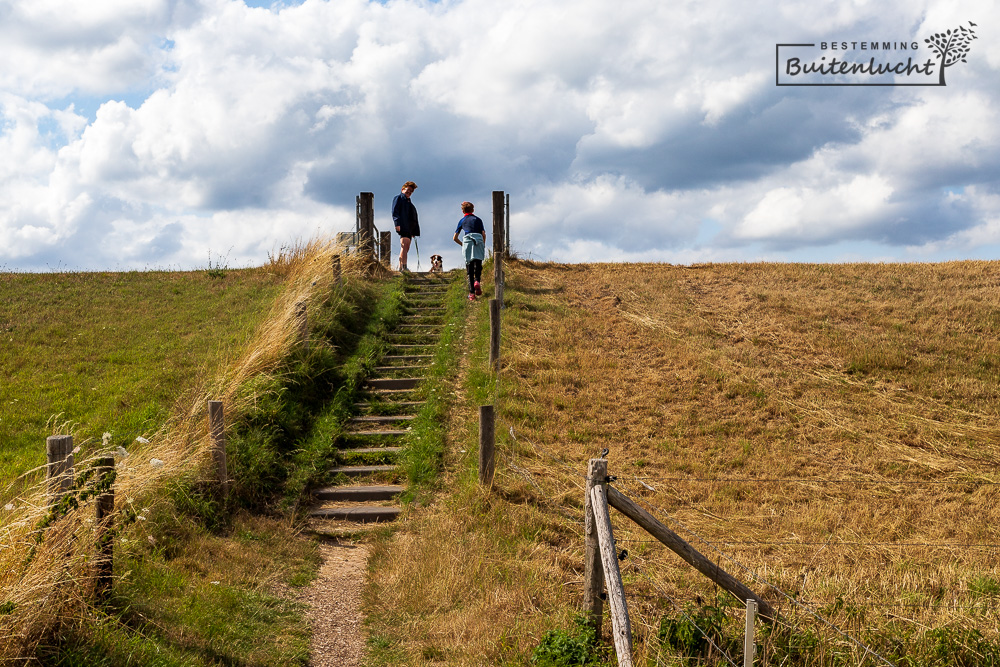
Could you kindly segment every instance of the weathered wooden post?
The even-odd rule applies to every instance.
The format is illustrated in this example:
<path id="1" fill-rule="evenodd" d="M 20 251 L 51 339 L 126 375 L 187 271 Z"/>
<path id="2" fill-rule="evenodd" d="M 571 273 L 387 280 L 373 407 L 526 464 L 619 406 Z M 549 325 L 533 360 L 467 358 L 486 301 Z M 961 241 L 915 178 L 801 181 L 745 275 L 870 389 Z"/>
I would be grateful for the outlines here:
<path id="1" fill-rule="evenodd" d="M 613 636 L 619 667 L 633 667 L 631 629 L 611 524 L 606 491 L 604 485 L 594 485 L 591 490 L 592 509 L 600 545 L 601 562 L 603 567 L 612 621 Z"/>
<path id="2" fill-rule="evenodd" d="M 495 468 L 495 414 L 493 405 L 480 406 L 479 458 L 479 480 L 481 484 L 491 486 L 493 481 Z"/>
<path id="3" fill-rule="evenodd" d="M 338 287 L 342 287 L 342 280 L 341 259 L 339 255 L 334 255 L 331 259 L 333 278 L 334 284 Z"/>
<path id="4" fill-rule="evenodd" d="M 493 215 L 493 252 L 495 297 L 502 305 L 503 299 L 503 274 L 504 224 L 504 191 L 493 191 L 492 195 Z"/>
<path id="5" fill-rule="evenodd" d="M 97 497 L 96 504 L 96 521 L 97 529 L 96 552 L 96 592 L 101 599 L 106 598 L 112 588 L 114 542 L 113 538 L 114 510 L 115 502 L 114 479 L 115 473 L 113 457 L 103 457 L 97 461 L 96 470 L 96 483 L 100 486 L 104 487 Z"/>
<path id="6" fill-rule="evenodd" d="M 361 192 L 358 198 L 358 249 L 362 256 L 369 262 L 374 261 L 374 209 L 373 204 L 374 194 L 370 192 Z"/>
<path id="7" fill-rule="evenodd" d="M 601 595 L 604 585 L 603 569 L 601 564 L 599 543 L 592 506 L 591 491 L 595 485 L 605 485 L 607 477 L 607 461 L 603 459 L 590 459 L 588 466 L 585 497 L 585 545 L 583 611 L 589 616 L 591 625 L 600 637 L 603 611 L 603 602 Z"/>
<path id="8" fill-rule="evenodd" d="M 380 232 L 379 254 L 381 264 L 389 268 L 391 263 L 390 251 L 390 247 L 392 239 L 391 232 Z"/>
<path id="9" fill-rule="evenodd" d="M 49 504 L 56 505 L 73 485 L 74 476 L 73 435 L 68 435 L 48 436 L 46 440 L 47 468 L 46 473 Z"/>
<path id="10" fill-rule="evenodd" d="M 208 401 L 209 415 L 210 436 L 212 456 L 215 463 L 222 496 L 224 499 L 228 496 L 230 483 L 227 469 L 226 446 L 226 437 L 224 419 L 224 409 L 222 401 Z"/>
<path id="11" fill-rule="evenodd" d="M 755 633 L 755 623 L 757 612 L 757 604 L 755 600 L 751 599 L 746 599 L 746 624 L 744 654 L 744 667 L 753 667 L 756 652 Z"/>
<path id="12" fill-rule="evenodd" d="M 499 369 L 500 353 L 501 322 L 500 309 L 500 301 L 497 299 L 491 299 L 489 303 L 490 321 L 490 337 L 489 364 L 495 371 Z"/>
<path id="13" fill-rule="evenodd" d="M 309 350 L 309 331 L 307 305 L 305 302 L 297 302 L 295 306 L 295 315 L 299 332 L 299 338 L 305 350 Z"/>
<path id="14" fill-rule="evenodd" d="M 505 193 L 505 200 L 504 215 L 505 223 L 504 246 L 504 257 L 506 261 L 510 256 L 510 195 Z"/>

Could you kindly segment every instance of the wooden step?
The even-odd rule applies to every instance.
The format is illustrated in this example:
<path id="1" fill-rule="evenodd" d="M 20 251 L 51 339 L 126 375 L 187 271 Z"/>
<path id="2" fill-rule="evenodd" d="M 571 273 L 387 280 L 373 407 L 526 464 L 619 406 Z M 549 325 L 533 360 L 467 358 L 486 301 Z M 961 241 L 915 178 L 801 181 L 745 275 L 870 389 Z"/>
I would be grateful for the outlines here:
<path id="1" fill-rule="evenodd" d="M 421 365 L 417 366 L 411 365 L 404 366 L 381 366 L 375 367 L 374 372 L 382 374 L 405 371 L 407 372 L 422 371 L 426 371 L 429 367 L 429 365 Z"/>
<path id="2" fill-rule="evenodd" d="M 410 432 L 407 430 L 401 430 L 395 429 L 393 430 L 380 430 L 358 431 L 348 431 L 343 434 L 346 436 L 403 436 Z"/>
<path id="3" fill-rule="evenodd" d="M 392 465 L 376 465 L 372 466 L 335 466 L 328 471 L 332 474 L 343 474 L 349 476 L 357 476 L 388 472 L 394 472 L 398 471 L 398 466 Z"/>
<path id="4" fill-rule="evenodd" d="M 352 417 L 349 421 L 353 423 L 370 423 L 385 424 L 403 421 L 412 421 L 416 417 L 413 415 L 364 415 Z"/>
<path id="5" fill-rule="evenodd" d="M 374 389 L 411 389 L 415 388 L 427 378 L 420 377 L 412 377 L 410 378 L 371 378 L 366 381 L 367 386 Z"/>
<path id="6" fill-rule="evenodd" d="M 416 408 L 425 404 L 425 401 L 383 401 L 373 404 L 379 408 L 396 408 L 409 409 Z M 358 402 L 354 404 L 355 409 L 362 410 L 372 408 L 374 405 L 370 402 Z M 393 416 L 391 415 L 383 415 L 386 416 Z"/>
<path id="7" fill-rule="evenodd" d="M 355 455 L 378 454 L 382 455 L 393 454 L 397 454 L 402 451 L 402 447 L 392 446 L 387 447 L 376 447 L 354 448 L 344 448 L 339 450 L 339 454 L 345 455 Z"/>
<path id="8" fill-rule="evenodd" d="M 434 355 L 428 354 L 420 354 L 418 355 L 387 355 L 382 358 L 382 361 L 390 361 L 409 362 L 414 361 L 429 360 L 434 358 Z"/>
<path id="9" fill-rule="evenodd" d="M 311 511 L 309 516 L 314 518 L 351 521 L 362 523 L 384 522 L 393 521 L 400 515 L 401 509 L 397 507 L 385 506 L 355 506 L 351 507 L 317 508 Z"/>
<path id="10" fill-rule="evenodd" d="M 326 487 L 315 491 L 314 495 L 318 500 L 329 501 L 343 501 L 366 502 L 391 500 L 404 491 L 404 487 L 396 485 L 362 485 L 360 486 L 340 486 Z"/>

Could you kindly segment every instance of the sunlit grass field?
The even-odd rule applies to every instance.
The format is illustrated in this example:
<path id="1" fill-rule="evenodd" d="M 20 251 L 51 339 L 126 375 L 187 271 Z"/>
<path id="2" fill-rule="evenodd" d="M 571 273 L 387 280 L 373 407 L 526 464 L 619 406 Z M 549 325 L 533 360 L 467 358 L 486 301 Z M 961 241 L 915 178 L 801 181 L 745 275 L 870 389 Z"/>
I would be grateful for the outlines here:
<path id="1" fill-rule="evenodd" d="M 784 621 L 760 640 L 759 664 L 946 665 L 996 664 L 1000 657 L 1000 502 L 1000 306 L 1000 262 L 890 265 L 719 264 L 691 266 L 619 264 L 563 265 L 516 262 L 509 268 L 499 381 L 485 371 L 485 311 L 477 313 L 460 406 L 450 424 L 453 496 L 375 552 L 370 610 L 383 664 L 419 664 L 428 655 L 450 664 L 523 664 L 552 628 L 566 631 L 580 605 L 583 579 L 583 488 L 587 461 L 606 449 L 614 485 L 779 609 Z M 688 621 L 698 619 L 735 661 L 742 655 L 742 609 L 702 576 L 616 511 L 612 512 L 635 638 L 640 664 L 727 664 Z M 476 485 L 476 406 L 497 404 L 498 472 L 492 493 Z"/>
<path id="2" fill-rule="evenodd" d="M 98 441 L 109 431 L 114 444 L 126 445 L 158 429 L 177 400 L 208 374 L 215 373 L 228 356 L 245 343 L 272 306 L 283 279 L 272 270 L 259 268 L 226 271 L 0 274 L 0 422 L 0 479 L 6 483 L 45 462 L 45 439 L 48 435 L 73 433 L 77 444 Z"/>

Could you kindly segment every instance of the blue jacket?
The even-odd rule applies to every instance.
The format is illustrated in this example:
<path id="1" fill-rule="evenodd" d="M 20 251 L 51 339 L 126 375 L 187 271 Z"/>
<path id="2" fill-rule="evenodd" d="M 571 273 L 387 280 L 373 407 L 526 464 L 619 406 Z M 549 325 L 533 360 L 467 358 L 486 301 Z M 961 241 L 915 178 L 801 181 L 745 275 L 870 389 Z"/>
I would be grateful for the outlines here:
<path id="1" fill-rule="evenodd" d="M 399 227 L 398 234 L 402 237 L 415 237 L 420 235 L 420 233 L 417 210 L 408 197 L 401 193 L 395 196 L 392 203 L 392 215 L 394 228 Z"/>
<path id="2" fill-rule="evenodd" d="M 459 222 L 455 232 L 456 234 L 462 231 L 466 234 L 471 233 L 480 233 L 485 235 L 485 230 L 483 221 L 477 216 L 472 213 L 468 213 Z"/>

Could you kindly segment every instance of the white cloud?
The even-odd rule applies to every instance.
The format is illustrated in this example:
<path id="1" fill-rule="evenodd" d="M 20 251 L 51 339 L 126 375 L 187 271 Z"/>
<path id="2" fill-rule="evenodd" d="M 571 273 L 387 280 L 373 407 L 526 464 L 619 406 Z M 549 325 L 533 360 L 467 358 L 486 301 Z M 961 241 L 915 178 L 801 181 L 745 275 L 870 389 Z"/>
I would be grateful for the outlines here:
<path id="1" fill-rule="evenodd" d="M 293 6 L 249 7 L 240 0 L 111 0 L 91 6 L 65 0 L 0 1 L 0 36 L 6 47 L 0 58 L 0 263 L 22 267 L 203 265 L 208 247 L 231 251 L 233 263 L 260 261 L 283 234 L 311 235 L 318 227 L 350 228 L 356 191 L 375 191 L 379 225 L 402 180 L 418 180 L 424 254 L 448 251 L 458 201 L 486 202 L 493 188 L 512 193 L 516 247 L 563 259 L 794 256 L 853 242 L 859 254 L 959 252 L 994 243 L 1000 148 L 997 113 L 1000 43 L 987 37 L 1000 21 L 1000 9 L 982 0 L 959 5 L 943 0 L 915 2 L 789 2 L 755 7 L 727 0 L 692 3 L 519 0 L 498 5 L 481 0 L 423 1 L 307 0 Z M 788 89 L 773 85 L 774 44 L 793 40 L 914 38 L 971 20 L 982 26 L 967 62 L 949 69 L 946 89 Z"/>

